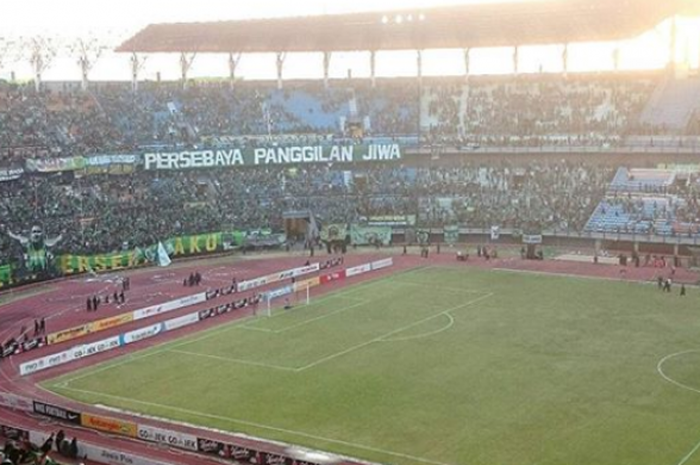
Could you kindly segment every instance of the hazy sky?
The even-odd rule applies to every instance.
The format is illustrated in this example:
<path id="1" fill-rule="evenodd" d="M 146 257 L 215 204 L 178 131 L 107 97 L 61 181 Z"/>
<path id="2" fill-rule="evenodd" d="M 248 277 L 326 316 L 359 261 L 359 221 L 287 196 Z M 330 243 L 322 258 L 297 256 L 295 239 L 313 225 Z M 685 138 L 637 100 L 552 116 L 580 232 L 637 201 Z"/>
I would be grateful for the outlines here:
<path id="1" fill-rule="evenodd" d="M 116 45 L 151 22 L 206 21 L 267 17 L 426 7 L 453 4 L 499 2 L 504 0 L 351 0 L 256 0 L 252 2 L 221 0 L 123 0 L 112 2 L 101 0 L 24 0 L 15 2 L 5 1 L 12 6 L 5 6 L 0 17 L 0 37 L 20 38 L 38 34 L 62 38 L 66 44 L 76 37 L 98 36 L 107 38 L 110 46 Z M 640 38 L 620 44 L 573 45 L 570 49 L 571 71 L 607 70 L 612 68 L 613 49 L 621 46 L 621 66 L 625 69 L 661 68 L 668 60 L 669 26 L 664 24 Z M 526 47 L 521 50 L 521 67 L 524 72 L 560 71 L 561 46 L 546 47 Z M 512 66 L 512 51 L 507 49 L 484 49 L 473 51 L 471 71 L 477 74 L 508 73 Z M 430 51 L 424 55 L 425 75 L 454 75 L 463 73 L 464 66 L 460 51 Z M 693 67 L 697 66 L 700 55 L 700 21 L 683 20 L 680 27 L 678 61 L 688 60 Z M 129 80 L 128 56 L 106 52 L 90 76 L 96 80 Z M 379 54 L 377 71 L 379 75 L 415 75 L 416 60 L 414 52 Z M 317 78 L 322 76 L 321 55 L 289 55 L 285 73 L 290 78 Z M 351 68 L 355 76 L 369 75 L 369 66 L 366 54 L 352 53 L 335 55 L 331 69 L 331 76 L 342 77 Z M 274 77 L 274 57 L 270 55 L 248 55 L 243 58 L 239 75 L 248 79 Z M 159 70 L 164 79 L 176 79 L 178 75 L 178 59 L 176 55 L 150 56 L 142 75 L 151 80 Z M 74 58 L 63 48 L 44 78 L 78 80 L 80 75 Z M 191 76 L 225 76 L 228 71 L 225 56 L 202 56 L 196 59 Z M 31 70 L 20 52 L 4 57 L 0 77 L 6 78 L 13 70 L 19 79 L 31 77 Z"/>

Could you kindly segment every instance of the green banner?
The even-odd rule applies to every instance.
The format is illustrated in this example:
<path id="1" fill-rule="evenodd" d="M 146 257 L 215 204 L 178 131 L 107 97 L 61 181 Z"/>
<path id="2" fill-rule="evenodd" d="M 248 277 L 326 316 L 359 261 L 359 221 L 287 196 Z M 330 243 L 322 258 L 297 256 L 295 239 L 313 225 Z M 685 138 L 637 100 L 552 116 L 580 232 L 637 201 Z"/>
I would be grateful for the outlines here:
<path id="1" fill-rule="evenodd" d="M 375 245 L 379 243 L 386 246 L 391 243 L 392 235 L 392 227 L 368 226 L 351 225 L 351 243 L 354 245 Z"/>
<path id="2" fill-rule="evenodd" d="M 346 224 L 331 224 L 323 226 L 320 232 L 320 239 L 324 242 L 345 241 L 348 234 L 348 230 Z"/>
<path id="3" fill-rule="evenodd" d="M 244 166 L 264 166 L 298 164 L 327 163 L 346 163 L 402 160 L 402 149 L 399 144 L 387 143 L 388 144 L 337 145 L 289 146 L 246 148 L 229 148 L 207 149 L 192 151 L 170 152 L 157 152 L 144 154 L 143 159 L 145 170 L 176 170 L 199 169 Z"/>
<path id="4" fill-rule="evenodd" d="M 10 265 L 2 265 L 0 268 L 0 288 L 8 286 L 12 283 L 12 269 Z"/>
<path id="5" fill-rule="evenodd" d="M 66 274 L 82 273 L 92 271 L 96 272 L 129 268 L 155 261 L 158 243 L 144 249 L 138 248 L 132 251 L 110 254 L 104 254 L 89 256 L 63 255 L 59 259 L 59 266 L 62 272 Z M 194 255 L 199 255 L 223 251 L 223 232 L 212 233 L 172 238 L 162 242 L 170 258 L 176 258 Z"/>
<path id="6" fill-rule="evenodd" d="M 368 219 L 367 224 L 371 226 L 415 226 L 416 222 L 416 215 L 390 215 L 386 216 L 370 216 Z"/>
<path id="7" fill-rule="evenodd" d="M 48 173 L 70 171 L 78 171 L 84 169 L 86 164 L 85 158 L 81 156 L 76 156 L 74 157 L 61 158 L 41 159 L 40 160 L 30 159 L 26 160 L 26 171 L 31 172 Z"/>
<path id="8" fill-rule="evenodd" d="M 223 250 L 222 232 L 213 233 L 198 235 L 178 237 L 163 242 L 167 252 L 170 256 L 175 258 L 184 256 L 210 253 L 214 253 Z"/>
<path id="9" fill-rule="evenodd" d="M 92 271 L 97 272 L 103 271 L 124 269 L 134 267 L 139 265 L 145 263 L 145 258 L 134 251 L 126 252 L 111 254 L 104 254 L 88 256 L 68 255 L 61 255 L 58 260 L 60 270 L 65 274 L 78 274 Z"/>
<path id="10" fill-rule="evenodd" d="M 459 239 L 459 226 L 446 226 L 443 228 L 444 240 L 445 244 L 453 245 L 457 243 Z"/>

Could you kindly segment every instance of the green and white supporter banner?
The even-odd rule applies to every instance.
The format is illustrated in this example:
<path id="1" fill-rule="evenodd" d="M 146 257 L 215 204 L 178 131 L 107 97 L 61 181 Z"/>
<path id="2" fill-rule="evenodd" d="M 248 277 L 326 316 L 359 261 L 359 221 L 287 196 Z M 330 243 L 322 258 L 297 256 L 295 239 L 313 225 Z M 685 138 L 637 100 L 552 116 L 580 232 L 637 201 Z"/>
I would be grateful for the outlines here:
<path id="1" fill-rule="evenodd" d="M 402 151 L 399 144 L 381 144 L 347 145 L 335 145 L 283 146 L 274 147 L 207 149 L 191 151 L 144 153 L 143 160 L 145 170 L 176 170 L 199 169 L 244 166 L 267 166 L 297 164 L 370 162 L 402 160 Z"/>
<path id="2" fill-rule="evenodd" d="M 459 226 L 446 226 L 443 228 L 444 240 L 445 243 L 451 245 L 457 244 L 459 239 Z"/>
<path id="3" fill-rule="evenodd" d="M 0 265 L 0 288 L 10 285 L 12 282 L 12 269 L 10 265 Z"/>
<path id="4" fill-rule="evenodd" d="M 418 229 L 415 233 L 415 238 L 417 243 L 422 246 L 427 245 L 430 243 L 430 230 L 424 229 Z"/>
<path id="5" fill-rule="evenodd" d="M 375 245 L 378 243 L 385 246 L 390 245 L 392 237 L 392 227 L 366 226 L 351 225 L 351 243 L 354 245 Z"/>
<path id="6" fill-rule="evenodd" d="M 348 230 L 346 224 L 329 224 L 323 226 L 320 232 L 320 239 L 324 242 L 328 242 L 345 241 L 348 234 Z"/>
<path id="7" fill-rule="evenodd" d="M 131 251 L 108 254 L 103 254 L 87 256 L 63 255 L 58 258 L 61 271 L 65 274 L 74 274 L 94 271 L 95 272 L 130 268 L 150 262 L 158 264 L 163 261 L 164 257 L 159 257 L 159 246 L 162 246 L 162 251 L 170 258 L 177 258 L 215 253 L 223 251 L 223 239 L 224 233 L 217 232 L 204 234 L 174 237 L 145 248 L 138 247 Z"/>

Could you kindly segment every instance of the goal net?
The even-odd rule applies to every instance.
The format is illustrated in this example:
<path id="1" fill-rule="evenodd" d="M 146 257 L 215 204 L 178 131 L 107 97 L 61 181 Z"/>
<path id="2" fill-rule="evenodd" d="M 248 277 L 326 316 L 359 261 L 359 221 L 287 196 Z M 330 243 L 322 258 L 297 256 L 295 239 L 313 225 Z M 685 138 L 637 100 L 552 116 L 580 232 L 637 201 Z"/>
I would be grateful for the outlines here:
<path id="1" fill-rule="evenodd" d="M 296 307 L 310 304 L 310 286 L 305 286 L 294 290 L 290 287 L 289 292 L 285 292 L 283 293 L 274 291 L 266 293 L 263 300 L 264 304 L 258 314 L 260 316 L 271 317 L 275 311 L 289 311 Z"/>

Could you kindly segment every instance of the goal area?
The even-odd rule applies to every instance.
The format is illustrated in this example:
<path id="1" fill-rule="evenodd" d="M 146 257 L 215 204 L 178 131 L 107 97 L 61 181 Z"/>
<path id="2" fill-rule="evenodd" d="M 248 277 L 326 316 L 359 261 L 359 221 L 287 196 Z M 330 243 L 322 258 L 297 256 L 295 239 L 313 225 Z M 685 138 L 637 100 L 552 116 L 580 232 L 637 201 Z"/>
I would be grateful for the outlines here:
<path id="1" fill-rule="evenodd" d="M 309 305 L 311 300 L 310 285 L 305 285 L 299 286 L 291 285 L 281 289 L 271 291 L 265 294 L 263 299 L 264 303 L 261 310 L 256 316 L 271 317 L 275 311 L 289 311 L 299 306 L 305 306 Z"/>

